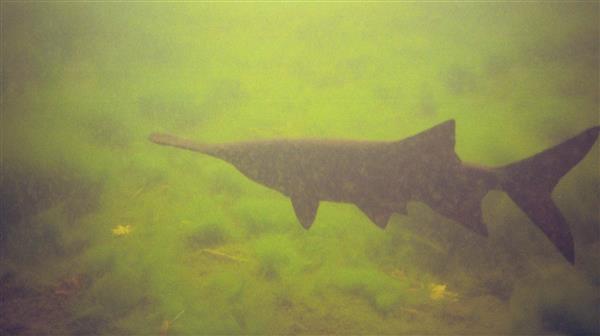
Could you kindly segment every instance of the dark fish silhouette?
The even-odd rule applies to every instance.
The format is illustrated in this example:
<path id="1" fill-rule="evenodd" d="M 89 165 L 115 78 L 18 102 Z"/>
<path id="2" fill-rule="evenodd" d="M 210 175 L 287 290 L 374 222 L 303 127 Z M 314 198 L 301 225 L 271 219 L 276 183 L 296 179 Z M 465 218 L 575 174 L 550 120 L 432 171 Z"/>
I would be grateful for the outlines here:
<path id="1" fill-rule="evenodd" d="M 320 201 L 355 203 L 378 227 L 385 228 L 393 212 L 406 214 L 406 203 L 411 200 L 424 202 L 437 212 L 460 223 L 478 234 L 487 236 L 487 229 L 482 221 L 481 200 L 492 189 L 504 190 L 545 234 L 569 262 L 574 263 L 574 249 L 572 236 L 568 224 L 551 198 L 551 192 L 560 179 L 585 156 L 597 139 L 600 127 L 593 127 L 558 145 L 519 162 L 497 168 L 482 167 L 462 162 L 455 152 L 455 121 L 449 120 L 428 130 L 403 140 L 391 142 L 344 141 L 326 140 L 280 140 L 214 144 L 198 143 L 163 134 L 152 134 L 149 139 L 158 144 L 182 148 L 210 155 L 229 162 L 250 179 L 279 191 L 290 198 L 297 217 L 304 228 L 308 229 L 313 224 Z"/>

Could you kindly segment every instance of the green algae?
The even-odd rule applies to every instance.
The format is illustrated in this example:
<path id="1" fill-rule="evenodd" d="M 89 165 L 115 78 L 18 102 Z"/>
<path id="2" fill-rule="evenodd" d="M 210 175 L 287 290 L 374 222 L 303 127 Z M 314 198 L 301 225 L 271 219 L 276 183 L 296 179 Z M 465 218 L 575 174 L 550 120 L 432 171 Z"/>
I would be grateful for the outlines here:
<path id="1" fill-rule="evenodd" d="M 251 182 L 227 164 L 206 156 L 168 150 L 147 142 L 149 132 L 165 131 L 201 141 L 218 142 L 284 137 L 319 137 L 367 140 L 399 140 L 449 118 L 456 119 L 456 150 L 462 160 L 495 166 L 522 159 L 598 123 L 598 3 L 423 3 L 251 3 L 30 3 L 2 2 L 2 70 L 0 279 L 3 302 L 0 308 L 0 334 L 159 334 L 164 322 L 185 311 L 168 329 L 168 335 L 227 334 L 357 334 L 598 333 L 593 297 L 598 289 L 598 151 L 594 151 L 558 184 L 553 196 L 570 223 L 577 246 L 577 265 L 570 267 L 504 193 L 492 192 L 483 201 L 484 220 L 491 231 L 488 238 L 477 237 L 420 204 L 409 204 L 408 216 L 394 215 L 385 232 L 376 227 L 353 205 L 322 203 L 313 227 L 307 232 L 299 226 L 288 198 Z M 445 284 L 457 299 L 430 300 L 431 284 Z M 64 281 L 80 275 L 87 280 L 64 295 L 56 291 Z M 116 237 L 111 230 L 119 225 L 131 225 L 131 234 Z"/>

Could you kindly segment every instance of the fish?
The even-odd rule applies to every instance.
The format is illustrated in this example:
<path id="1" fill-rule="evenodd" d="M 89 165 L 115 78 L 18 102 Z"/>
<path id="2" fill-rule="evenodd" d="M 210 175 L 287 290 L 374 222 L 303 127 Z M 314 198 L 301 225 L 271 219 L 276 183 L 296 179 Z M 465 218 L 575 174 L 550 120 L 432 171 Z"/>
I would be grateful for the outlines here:
<path id="1" fill-rule="evenodd" d="M 600 126 L 592 127 L 561 143 L 522 160 L 498 167 L 490 167 L 461 161 L 455 150 L 455 120 L 450 119 L 419 133 L 398 141 L 368 141 L 321 139 L 279 139 L 224 143 L 202 143 L 163 133 L 152 133 L 148 139 L 157 144 L 199 152 L 228 162 L 248 178 L 289 197 L 297 219 L 305 229 L 310 229 L 315 219 L 321 201 L 355 204 L 376 226 L 385 229 L 393 213 L 407 215 L 407 203 L 413 201 L 425 203 L 434 211 L 457 222 L 476 234 L 488 237 L 488 231 L 482 217 L 481 200 L 492 190 L 504 191 L 553 244 L 569 263 L 575 264 L 574 242 L 568 223 L 550 196 L 560 179 L 584 158 L 596 141 L 600 132 Z"/>

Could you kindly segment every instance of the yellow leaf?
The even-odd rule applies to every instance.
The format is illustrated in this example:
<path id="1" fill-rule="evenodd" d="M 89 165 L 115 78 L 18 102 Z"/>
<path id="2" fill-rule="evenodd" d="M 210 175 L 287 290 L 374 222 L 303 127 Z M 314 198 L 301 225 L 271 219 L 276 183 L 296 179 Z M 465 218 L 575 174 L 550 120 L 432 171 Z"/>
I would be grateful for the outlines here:
<path id="1" fill-rule="evenodd" d="M 458 295 L 455 293 L 447 290 L 447 285 L 443 284 L 432 284 L 431 287 L 430 294 L 430 298 L 433 300 L 437 300 L 448 299 L 453 301 L 457 299 Z"/>
<path id="2" fill-rule="evenodd" d="M 132 230 L 130 225 L 119 225 L 112 229 L 112 234 L 115 236 L 124 236 L 130 234 Z"/>
<path id="3" fill-rule="evenodd" d="M 446 290 L 447 286 L 442 284 L 432 284 L 430 294 L 430 298 L 433 300 L 440 300 L 444 298 L 446 294 Z"/>
<path id="4" fill-rule="evenodd" d="M 162 336 L 167 336 L 171 323 L 169 320 L 164 320 L 161 326 L 159 335 Z"/>

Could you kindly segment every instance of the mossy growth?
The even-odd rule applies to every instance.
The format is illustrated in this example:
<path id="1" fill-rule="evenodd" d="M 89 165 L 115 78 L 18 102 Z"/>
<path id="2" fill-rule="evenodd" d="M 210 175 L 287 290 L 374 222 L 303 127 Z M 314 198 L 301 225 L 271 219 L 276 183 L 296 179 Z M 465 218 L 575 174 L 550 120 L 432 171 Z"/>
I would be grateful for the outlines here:
<path id="1" fill-rule="evenodd" d="M 594 335 L 600 333 L 600 327 L 597 288 L 579 273 L 575 273 L 570 269 L 556 269 L 546 269 L 542 275 L 535 276 L 522 280 L 517 284 L 510 301 L 513 329 L 517 333 L 537 333 L 541 330 L 545 333 L 571 335 Z"/>
<path id="2" fill-rule="evenodd" d="M 118 269 L 112 268 L 110 273 L 106 273 L 92 282 L 90 288 L 75 300 L 70 307 L 72 320 L 70 324 L 71 332 L 75 334 L 122 334 L 128 331 L 117 328 L 116 322 L 150 303 L 152 299 L 148 294 L 148 284 L 143 274 L 138 274 L 133 270 L 122 267 Z"/>
<path id="3" fill-rule="evenodd" d="M 300 227 L 293 216 L 293 211 L 289 202 L 284 197 L 268 198 L 240 198 L 232 210 L 232 214 L 237 218 L 245 234 L 248 238 L 252 238 L 266 234 L 286 233 L 296 230 Z"/>
<path id="4" fill-rule="evenodd" d="M 294 246 L 294 242 L 286 235 L 270 235 L 256 241 L 255 244 L 256 257 L 258 261 L 258 273 L 264 278 L 270 280 L 275 280 L 279 279 L 286 273 L 291 273 L 299 267 L 300 259 Z"/>
<path id="5" fill-rule="evenodd" d="M 325 288 L 334 288 L 344 293 L 365 299 L 378 313 L 386 314 L 392 311 L 400 305 L 414 304 L 418 299 L 409 295 L 409 283 L 394 278 L 386 274 L 373 269 L 365 268 L 348 268 L 329 273 L 329 278 L 325 283 Z"/>
<path id="6" fill-rule="evenodd" d="M 23 225 L 24 221 L 40 213 L 58 205 L 62 205 L 64 214 L 63 222 L 70 223 L 85 214 L 97 209 L 99 202 L 99 195 L 102 190 L 102 185 L 99 181 L 92 178 L 72 167 L 62 165 L 48 166 L 43 169 L 35 168 L 32 163 L 20 162 L 12 162 L 3 166 L 0 178 L 0 222 L 0 235 L 5 236 L 11 229 Z"/>
<path id="7" fill-rule="evenodd" d="M 214 222 L 209 222 L 201 224 L 193 233 L 187 236 L 187 244 L 190 248 L 195 249 L 203 248 L 212 247 L 224 244 L 230 239 L 230 235 L 226 228 L 220 223 Z"/>

